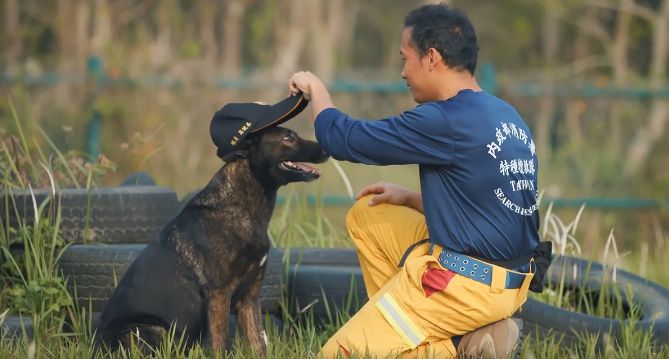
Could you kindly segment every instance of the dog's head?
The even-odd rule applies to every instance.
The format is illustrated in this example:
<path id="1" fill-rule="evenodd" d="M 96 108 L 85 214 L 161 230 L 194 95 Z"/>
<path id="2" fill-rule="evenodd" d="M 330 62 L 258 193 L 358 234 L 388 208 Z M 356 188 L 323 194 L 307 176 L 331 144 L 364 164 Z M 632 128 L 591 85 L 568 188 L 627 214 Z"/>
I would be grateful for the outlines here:
<path id="1" fill-rule="evenodd" d="M 330 157 L 317 142 L 306 140 L 300 137 L 292 130 L 278 126 L 266 129 L 248 136 L 230 156 L 226 156 L 225 160 L 229 161 L 244 158 L 248 159 L 251 168 L 256 176 L 264 180 L 268 180 L 280 186 L 292 182 L 308 182 L 319 178 L 320 174 L 317 168 L 308 163 L 323 163 Z"/>

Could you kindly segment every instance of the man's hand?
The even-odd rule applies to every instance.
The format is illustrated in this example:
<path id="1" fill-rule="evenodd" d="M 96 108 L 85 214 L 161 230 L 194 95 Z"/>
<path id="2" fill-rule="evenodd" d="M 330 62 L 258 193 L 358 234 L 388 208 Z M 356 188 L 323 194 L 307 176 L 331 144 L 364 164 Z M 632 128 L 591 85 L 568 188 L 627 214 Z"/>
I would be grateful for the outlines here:
<path id="1" fill-rule="evenodd" d="M 302 91 L 304 97 L 308 100 L 311 100 L 312 86 L 320 86 L 324 87 L 323 82 L 315 75 L 309 71 L 301 71 L 292 75 L 289 81 L 289 91 L 291 95 L 296 95 Z"/>
<path id="2" fill-rule="evenodd" d="M 320 112 L 327 108 L 334 107 L 327 89 L 324 83 L 314 74 L 308 71 L 301 71 L 292 75 L 288 82 L 290 95 L 296 95 L 301 92 L 306 100 L 312 101 L 311 102 L 314 120 Z"/>
<path id="3" fill-rule="evenodd" d="M 369 194 L 377 194 L 370 199 L 369 204 L 370 206 L 374 206 L 383 203 L 407 206 L 423 213 L 423 205 L 420 193 L 411 190 L 393 183 L 383 182 L 379 182 L 377 183 L 365 186 L 357 195 L 355 199 L 359 199 Z"/>

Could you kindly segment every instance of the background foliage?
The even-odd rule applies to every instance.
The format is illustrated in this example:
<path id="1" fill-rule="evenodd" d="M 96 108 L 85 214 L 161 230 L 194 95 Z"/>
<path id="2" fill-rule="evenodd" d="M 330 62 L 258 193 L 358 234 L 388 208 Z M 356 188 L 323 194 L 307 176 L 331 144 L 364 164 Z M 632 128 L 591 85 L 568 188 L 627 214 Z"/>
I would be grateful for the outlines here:
<path id="1" fill-rule="evenodd" d="M 9 102 L 13 102 L 24 130 L 35 146 L 45 146 L 41 128 L 60 150 L 91 153 L 90 162 L 99 163 L 96 146 L 117 168 L 98 184 L 115 186 L 131 171 L 146 170 L 156 177 L 160 185 L 172 187 L 182 195 L 201 187 L 221 164 L 209 139 L 208 126 L 212 113 L 226 102 L 261 100 L 271 103 L 286 95 L 286 79 L 296 70 L 309 68 L 333 86 L 335 104 L 357 117 L 373 119 L 397 113 L 414 105 L 400 78 L 399 42 L 404 14 L 427 1 L 383 0 L 230 0 L 226 1 L 146 0 L 5 0 L 1 1 L 0 58 L 0 131 L 5 137 L 16 133 Z M 669 120 L 669 88 L 667 82 L 669 46 L 669 0 L 547 0 L 463 1 L 448 1 L 467 12 L 478 31 L 480 51 L 478 76 L 487 88 L 517 107 L 533 131 L 541 163 L 540 184 L 545 197 L 634 197 L 656 200 L 660 207 L 619 211 L 587 209 L 579 229 L 586 250 L 604 241 L 614 225 L 623 252 L 650 253 L 663 243 L 668 229 L 669 157 L 666 125 Z M 374 167 L 342 164 L 355 189 L 382 178 L 418 188 L 415 166 Z M 322 165 L 323 179 L 298 190 L 324 195 L 346 193 L 344 184 L 331 163 Z M 287 124 L 306 137 L 314 137 L 307 112 Z M 339 212 L 332 216 L 338 226 L 344 219 Z"/>

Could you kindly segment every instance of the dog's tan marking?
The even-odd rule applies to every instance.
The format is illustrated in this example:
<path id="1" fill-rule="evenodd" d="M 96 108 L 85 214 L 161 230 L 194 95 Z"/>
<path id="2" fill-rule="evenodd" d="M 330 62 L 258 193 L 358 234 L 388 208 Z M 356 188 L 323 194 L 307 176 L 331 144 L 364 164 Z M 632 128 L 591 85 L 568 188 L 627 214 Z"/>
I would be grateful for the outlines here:
<path id="1" fill-rule="evenodd" d="M 240 330 L 242 334 L 256 353 L 265 353 L 267 343 L 266 339 L 263 335 L 264 331 L 261 325 L 261 309 L 258 295 L 260 290 L 261 281 L 257 280 L 244 298 L 239 301 L 236 306 Z"/>
<path id="2" fill-rule="evenodd" d="M 209 332 L 209 337 L 211 342 L 211 346 L 214 351 L 218 351 L 223 349 L 227 335 L 230 304 L 230 290 L 223 288 L 217 288 L 215 289 L 208 289 L 207 294 L 207 299 L 208 317 L 207 317 Z"/>

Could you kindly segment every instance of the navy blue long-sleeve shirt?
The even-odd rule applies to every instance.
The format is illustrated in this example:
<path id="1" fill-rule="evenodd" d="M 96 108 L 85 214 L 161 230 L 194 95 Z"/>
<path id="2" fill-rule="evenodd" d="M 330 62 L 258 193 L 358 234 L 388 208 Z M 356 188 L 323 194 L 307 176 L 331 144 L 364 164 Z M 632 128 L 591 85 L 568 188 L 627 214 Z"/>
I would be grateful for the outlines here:
<path id="1" fill-rule="evenodd" d="M 323 110 L 314 121 L 317 140 L 335 159 L 375 165 L 418 164 L 423 205 L 428 231 L 432 241 L 450 250 L 493 260 L 513 260 L 530 254 L 539 243 L 539 218 L 537 200 L 537 182 L 538 166 L 533 139 L 529 129 L 515 109 L 507 103 L 488 93 L 463 90 L 448 100 L 425 103 L 394 117 L 373 121 L 357 120 L 334 108 Z"/>

